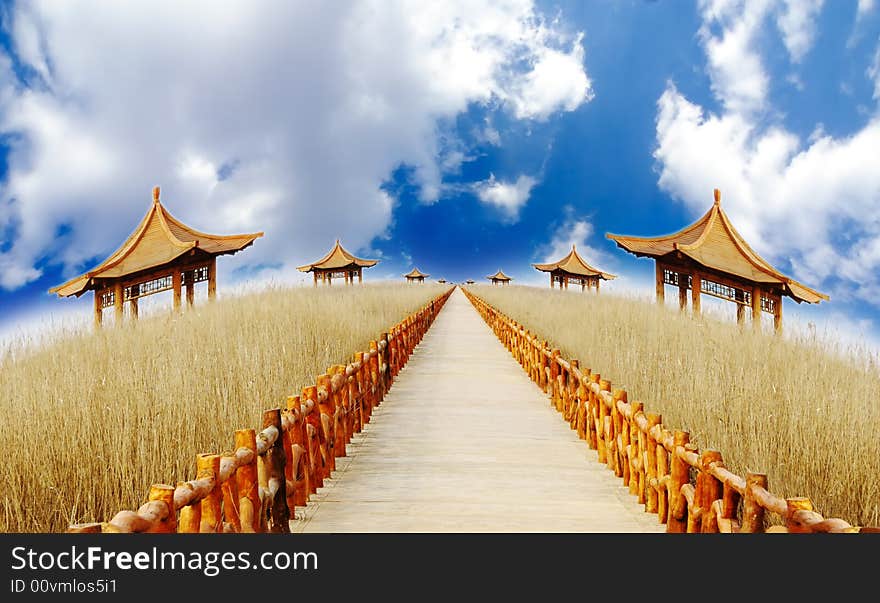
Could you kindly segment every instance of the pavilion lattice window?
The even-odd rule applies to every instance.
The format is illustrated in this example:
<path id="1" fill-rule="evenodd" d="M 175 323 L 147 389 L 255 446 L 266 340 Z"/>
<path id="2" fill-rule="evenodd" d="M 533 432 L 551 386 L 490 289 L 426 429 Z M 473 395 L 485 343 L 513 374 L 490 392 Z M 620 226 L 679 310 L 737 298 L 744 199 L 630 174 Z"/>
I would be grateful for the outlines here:
<path id="1" fill-rule="evenodd" d="M 680 280 L 682 276 L 686 276 L 687 280 L 687 289 L 690 289 L 692 284 L 692 279 L 691 275 L 684 275 L 681 273 L 668 269 L 664 269 L 663 273 L 664 277 L 664 283 L 677 287 L 679 286 Z"/>
<path id="2" fill-rule="evenodd" d="M 761 310 L 770 314 L 774 314 L 776 309 L 776 300 L 772 298 L 761 295 Z"/>
<path id="3" fill-rule="evenodd" d="M 201 266 L 193 270 L 182 273 L 182 285 L 190 284 L 190 282 L 195 283 L 202 282 L 208 280 L 208 266 Z"/>
<path id="4" fill-rule="evenodd" d="M 115 291 L 112 289 L 108 289 L 100 292 L 100 305 L 102 309 L 109 307 L 114 306 L 115 302 Z"/>
<path id="5" fill-rule="evenodd" d="M 173 280 L 171 274 L 140 283 L 134 284 L 124 288 L 124 299 L 127 300 L 135 299 L 149 295 L 172 289 L 173 287 Z"/>
<path id="6" fill-rule="evenodd" d="M 701 292 L 709 295 L 744 305 L 751 305 L 751 292 L 735 287 L 718 283 L 714 281 L 703 279 L 701 282 Z"/>

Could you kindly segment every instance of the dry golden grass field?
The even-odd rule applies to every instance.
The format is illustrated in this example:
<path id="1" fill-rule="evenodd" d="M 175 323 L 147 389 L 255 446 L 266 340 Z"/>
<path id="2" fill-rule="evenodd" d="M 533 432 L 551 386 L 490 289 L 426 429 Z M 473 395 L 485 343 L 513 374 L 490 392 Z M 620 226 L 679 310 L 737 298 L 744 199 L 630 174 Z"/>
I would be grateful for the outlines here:
<path id="1" fill-rule="evenodd" d="M 173 317 L 169 312 L 119 327 L 66 336 L 25 353 L 0 350 L 0 399 L 4 400 L 0 423 L 1 489 L 0 530 L 7 532 L 63 532 L 72 523 L 108 520 L 120 509 L 135 509 L 144 502 L 149 485 L 193 479 L 196 453 L 231 450 L 234 429 L 259 428 L 263 410 L 283 406 L 287 395 L 296 394 L 333 364 L 344 363 L 397 322 L 446 288 L 438 284 L 411 285 L 386 283 L 357 286 L 273 288 L 246 296 L 223 298 Z"/>
<path id="2" fill-rule="evenodd" d="M 728 467 L 740 476 L 749 471 L 767 473 L 770 492 L 782 497 L 807 496 L 825 517 L 839 517 L 854 525 L 880 526 L 880 372 L 875 359 L 863 350 L 806 336 L 784 337 L 754 333 L 748 322 L 742 330 L 734 323 L 709 316 L 696 320 L 672 307 L 605 292 L 599 295 L 521 286 L 476 285 L 468 289 L 559 348 L 565 358 L 574 358 L 628 392 L 630 401 L 643 401 L 646 411 L 660 413 L 665 427 L 690 431 L 691 441 L 703 449 L 719 449 Z"/>

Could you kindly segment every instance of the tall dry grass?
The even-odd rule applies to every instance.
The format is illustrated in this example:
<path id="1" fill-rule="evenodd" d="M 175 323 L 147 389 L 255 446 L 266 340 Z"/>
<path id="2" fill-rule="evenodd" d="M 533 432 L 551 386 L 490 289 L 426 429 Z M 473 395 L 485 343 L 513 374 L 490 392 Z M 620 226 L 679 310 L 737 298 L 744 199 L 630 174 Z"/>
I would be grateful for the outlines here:
<path id="1" fill-rule="evenodd" d="M 287 395 L 298 393 L 331 365 L 348 361 L 354 352 L 367 350 L 369 341 L 446 288 L 432 284 L 415 286 L 389 283 L 327 288 L 273 288 L 259 293 L 199 304 L 179 315 L 166 314 L 115 327 L 66 336 L 51 344 L 0 353 L 0 459 L 0 530 L 7 532 L 61 532 L 71 523 L 109 520 L 119 509 L 135 509 L 143 502 L 150 483 L 170 483 L 193 478 L 196 453 L 231 450 L 234 429 L 260 427 L 262 411 L 283 405 Z"/>
<path id="2" fill-rule="evenodd" d="M 703 449 L 719 449 L 728 467 L 741 476 L 749 471 L 767 473 L 770 491 L 781 497 L 807 496 L 825 517 L 839 517 L 855 525 L 880 525 L 880 378 L 876 358 L 865 350 L 805 336 L 778 337 L 706 315 L 696 320 L 676 309 L 618 295 L 584 293 L 519 286 L 497 287 L 478 285 L 469 289 L 560 349 L 565 358 L 574 358 L 628 392 L 629 400 L 643 402 L 647 411 L 661 413 L 665 427 L 689 431 L 693 442 Z"/>

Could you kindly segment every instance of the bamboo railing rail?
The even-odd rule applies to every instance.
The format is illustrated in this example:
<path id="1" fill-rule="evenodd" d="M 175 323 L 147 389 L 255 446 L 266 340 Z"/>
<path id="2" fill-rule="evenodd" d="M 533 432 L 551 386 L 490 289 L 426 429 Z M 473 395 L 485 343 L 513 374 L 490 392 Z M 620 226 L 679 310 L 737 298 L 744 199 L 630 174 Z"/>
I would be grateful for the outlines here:
<path id="1" fill-rule="evenodd" d="M 156 483 L 150 486 L 146 502 L 135 511 L 122 509 L 108 521 L 69 525 L 67 533 L 174 533 L 259 533 L 263 532 L 290 533 L 289 522 L 297 506 L 303 507 L 334 470 L 336 457 L 345 456 L 345 446 L 369 421 L 374 408 L 380 404 L 396 377 L 454 289 L 450 288 L 370 342 L 368 351 L 355 353 L 347 364 L 333 365 L 311 385 L 302 388 L 299 394 L 288 396 L 285 408 L 275 408 L 264 411 L 261 429 L 241 429 L 234 432 L 233 450 L 217 454 L 197 454 L 195 479 L 173 485 Z"/>
<path id="2" fill-rule="evenodd" d="M 465 288 L 463 292 L 534 382 L 549 396 L 550 403 L 598 456 L 598 462 L 606 464 L 644 507 L 645 512 L 656 514 L 669 533 L 831 532 L 836 533 L 876 532 L 879 528 L 854 526 L 841 519 L 822 517 L 807 497 L 781 498 L 769 492 L 766 474 L 748 473 L 744 479 L 728 470 L 719 451 L 698 449 L 689 442 L 690 434 L 680 430 L 671 430 L 664 426 L 660 415 L 646 412 L 641 402 L 629 401 L 625 389 L 612 389 L 612 383 L 573 360 L 565 360 L 558 350 Z M 780 517 L 782 524 L 765 527 L 768 512 Z"/>

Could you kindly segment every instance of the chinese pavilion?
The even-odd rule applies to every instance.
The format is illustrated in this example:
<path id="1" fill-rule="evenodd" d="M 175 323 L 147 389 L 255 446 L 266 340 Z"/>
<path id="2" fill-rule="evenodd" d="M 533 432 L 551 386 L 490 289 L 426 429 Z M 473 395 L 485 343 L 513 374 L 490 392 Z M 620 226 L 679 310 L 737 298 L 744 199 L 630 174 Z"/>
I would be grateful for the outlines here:
<path id="1" fill-rule="evenodd" d="M 495 274 L 487 276 L 486 278 L 492 281 L 493 285 L 501 284 L 502 285 L 507 285 L 512 280 L 510 276 L 506 276 L 500 268 Z"/>
<path id="2" fill-rule="evenodd" d="M 552 289 L 557 282 L 561 289 L 567 289 L 570 282 L 581 285 L 582 291 L 588 288 L 594 288 L 598 293 L 600 280 L 610 280 L 616 278 L 616 275 L 600 271 L 590 266 L 577 252 L 574 244 L 571 251 L 563 258 L 556 262 L 543 264 L 532 264 L 536 269 L 550 274 L 550 285 Z"/>
<path id="3" fill-rule="evenodd" d="M 173 290 L 173 306 L 175 311 L 180 310 L 182 288 L 185 287 L 187 304 L 193 305 L 194 287 L 197 282 L 207 281 L 208 299 L 214 299 L 216 295 L 216 256 L 234 254 L 250 246 L 264 232 L 229 235 L 218 235 L 199 232 L 175 219 L 161 203 L 159 187 L 154 187 L 152 205 L 137 227 L 119 248 L 100 264 L 89 271 L 63 284 L 48 290 L 60 297 L 80 296 L 88 291 L 94 291 L 95 324 L 101 326 L 104 308 L 114 307 L 117 323 L 124 316 L 124 304 L 128 302 L 131 318 L 138 318 L 138 299 L 168 290 Z"/>
<path id="4" fill-rule="evenodd" d="M 619 247 L 639 257 L 651 257 L 655 259 L 657 300 L 662 303 L 664 299 L 664 286 L 668 284 L 678 288 L 680 309 L 685 310 L 689 289 L 691 293 L 693 313 L 699 315 L 701 293 L 737 303 L 737 321 L 742 324 L 747 309 L 751 310 L 752 321 L 756 329 L 760 328 L 761 311 L 774 315 L 774 328 L 779 331 L 782 325 L 782 298 L 787 296 L 798 302 L 817 303 L 830 297 L 806 286 L 779 272 L 750 248 L 733 226 L 721 206 L 720 190 L 715 189 L 713 205 L 707 213 L 694 223 L 673 234 L 656 237 L 637 237 L 607 234 Z"/>
<path id="5" fill-rule="evenodd" d="M 424 282 L 424 279 L 431 275 L 423 273 L 416 268 L 413 268 L 413 270 L 403 276 L 406 278 L 407 282 Z"/>
<path id="6" fill-rule="evenodd" d="M 371 260 L 359 258 L 350 253 L 342 247 L 338 238 L 333 248 L 322 258 L 315 262 L 297 267 L 300 272 L 312 272 L 314 277 L 314 285 L 317 286 L 319 279 L 328 285 L 332 285 L 332 278 L 343 277 L 346 284 L 352 284 L 356 275 L 358 282 L 362 282 L 362 270 L 367 267 L 371 267 L 377 264 L 379 260 Z"/>

